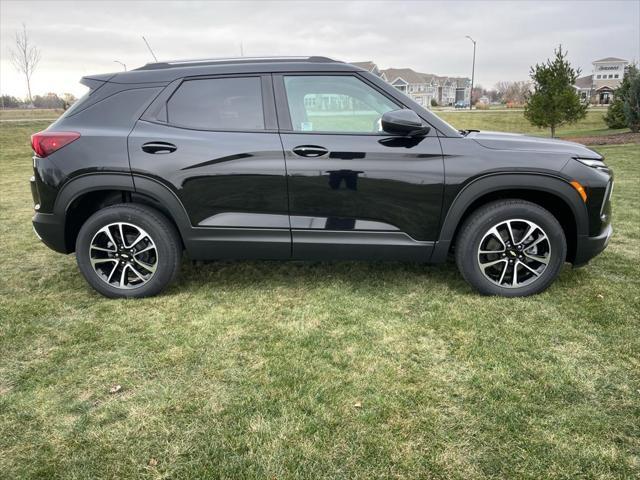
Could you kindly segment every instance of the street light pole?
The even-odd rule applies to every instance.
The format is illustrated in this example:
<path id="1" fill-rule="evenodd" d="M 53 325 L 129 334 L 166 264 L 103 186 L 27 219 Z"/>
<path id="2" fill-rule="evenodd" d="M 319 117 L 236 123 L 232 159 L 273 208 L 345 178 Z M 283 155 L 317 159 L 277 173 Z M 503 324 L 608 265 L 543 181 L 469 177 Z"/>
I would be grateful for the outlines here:
<path id="1" fill-rule="evenodd" d="M 127 71 L 126 63 L 125 65 L 123 62 L 116 60 L 114 60 L 114 63 L 117 63 L 123 66 L 125 72 L 126 71 Z"/>
<path id="2" fill-rule="evenodd" d="M 476 46 L 476 42 L 473 38 L 468 35 L 465 37 L 468 38 L 473 44 L 473 53 L 472 74 L 471 84 L 470 97 L 470 103 L 469 107 L 471 111 L 472 108 L 472 100 L 474 81 L 475 66 Z"/>

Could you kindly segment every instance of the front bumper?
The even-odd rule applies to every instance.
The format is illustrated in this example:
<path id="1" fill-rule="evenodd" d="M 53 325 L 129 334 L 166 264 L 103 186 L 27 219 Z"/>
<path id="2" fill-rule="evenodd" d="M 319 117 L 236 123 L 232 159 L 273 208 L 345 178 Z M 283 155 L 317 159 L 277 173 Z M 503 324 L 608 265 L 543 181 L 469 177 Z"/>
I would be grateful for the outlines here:
<path id="1" fill-rule="evenodd" d="M 593 258 L 602 252 L 607 246 L 610 240 L 613 230 L 611 224 L 609 224 L 600 235 L 594 237 L 584 236 L 579 236 L 577 242 L 575 259 L 573 263 L 573 267 L 580 267 L 585 265 Z"/>
<path id="2" fill-rule="evenodd" d="M 60 253 L 69 253 L 65 241 L 65 226 L 63 221 L 55 214 L 37 213 L 32 217 L 33 228 L 36 235 L 42 242 L 50 248 Z"/>

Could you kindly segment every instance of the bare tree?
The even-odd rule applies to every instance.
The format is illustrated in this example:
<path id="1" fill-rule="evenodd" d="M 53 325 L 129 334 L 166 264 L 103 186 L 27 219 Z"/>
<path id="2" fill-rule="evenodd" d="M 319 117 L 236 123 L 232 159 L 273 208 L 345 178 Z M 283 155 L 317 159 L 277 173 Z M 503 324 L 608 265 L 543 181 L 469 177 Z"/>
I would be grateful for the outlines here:
<path id="1" fill-rule="evenodd" d="M 11 52 L 11 60 L 16 70 L 25 75 L 27 85 L 29 104 L 33 104 L 30 81 L 33 74 L 39 62 L 41 57 L 39 49 L 30 43 L 25 23 L 23 23 L 21 32 L 16 32 L 15 41 L 15 48 Z"/>
<path id="2" fill-rule="evenodd" d="M 501 81 L 496 84 L 495 88 L 499 94 L 501 99 L 505 103 L 510 103 L 519 105 L 524 104 L 526 100 L 526 96 L 529 92 L 531 88 L 530 82 L 526 81 L 517 81 L 513 82 L 509 81 Z"/>

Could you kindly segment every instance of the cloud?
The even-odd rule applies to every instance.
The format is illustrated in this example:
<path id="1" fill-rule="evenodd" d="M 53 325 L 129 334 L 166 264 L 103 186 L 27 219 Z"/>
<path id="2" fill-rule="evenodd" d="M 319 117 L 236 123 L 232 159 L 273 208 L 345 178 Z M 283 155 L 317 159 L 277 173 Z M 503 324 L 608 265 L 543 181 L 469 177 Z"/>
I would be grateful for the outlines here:
<path id="1" fill-rule="evenodd" d="M 152 60 L 140 36 L 145 35 L 160 59 L 199 58 L 238 56 L 242 42 L 245 55 L 325 55 L 349 61 L 373 60 L 383 67 L 409 67 L 420 71 L 445 75 L 470 75 L 472 47 L 464 35 L 472 35 L 478 42 L 476 81 L 488 88 L 500 80 L 527 79 L 530 65 L 547 59 L 560 42 L 568 50 L 573 64 L 589 72 L 593 60 L 610 55 L 636 61 L 640 56 L 640 2 L 629 1 L 502 2 L 338 2 L 173 2 L 157 1 L 49 2 L 1 2 L 0 87 L 2 93 L 25 95 L 24 82 L 8 61 L 15 30 L 25 21 L 35 44 L 42 50 L 42 62 L 33 79 L 33 92 L 82 92 L 77 80 L 84 75 L 119 70 L 118 59 L 132 69 Z"/>

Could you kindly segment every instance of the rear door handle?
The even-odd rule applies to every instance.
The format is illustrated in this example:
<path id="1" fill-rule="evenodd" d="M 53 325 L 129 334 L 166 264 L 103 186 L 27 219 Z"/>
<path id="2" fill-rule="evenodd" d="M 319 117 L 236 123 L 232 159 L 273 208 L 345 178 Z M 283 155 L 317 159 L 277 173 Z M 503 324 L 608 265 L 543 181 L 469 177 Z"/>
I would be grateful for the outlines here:
<path id="1" fill-rule="evenodd" d="M 328 149 L 321 146 L 311 145 L 303 145 L 292 148 L 292 150 L 296 155 L 306 157 L 319 157 L 324 155 L 328 153 Z"/>
<path id="2" fill-rule="evenodd" d="M 149 142 L 142 145 L 142 150 L 147 153 L 154 154 L 166 154 L 171 153 L 177 150 L 176 146 L 170 143 L 166 142 L 156 141 L 158 142 Z"/>

